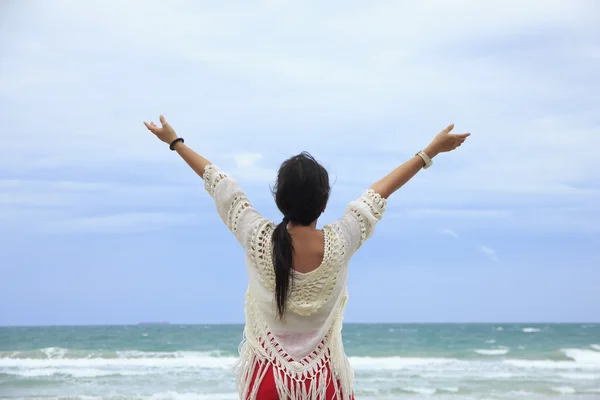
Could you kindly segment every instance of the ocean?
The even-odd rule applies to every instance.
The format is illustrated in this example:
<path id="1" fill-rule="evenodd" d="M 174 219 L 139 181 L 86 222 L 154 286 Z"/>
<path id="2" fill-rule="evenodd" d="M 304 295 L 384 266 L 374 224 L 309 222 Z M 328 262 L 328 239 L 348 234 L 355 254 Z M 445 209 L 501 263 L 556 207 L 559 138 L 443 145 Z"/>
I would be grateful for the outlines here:
<path id="1" fill-rule="evenodd" d="M 346 324 L 343 331 L 346 351 L 355 370 L 355 393 L 357 400 L 376 399 L 549 399 L 600 399 L 600 324 Z M 236 360 L 238 345 L 242 336 L 242 325 L 164 325 L 37 327 L 0 327 L 0 399 L 157 399 L 237 399 L 231 366 Z"/>

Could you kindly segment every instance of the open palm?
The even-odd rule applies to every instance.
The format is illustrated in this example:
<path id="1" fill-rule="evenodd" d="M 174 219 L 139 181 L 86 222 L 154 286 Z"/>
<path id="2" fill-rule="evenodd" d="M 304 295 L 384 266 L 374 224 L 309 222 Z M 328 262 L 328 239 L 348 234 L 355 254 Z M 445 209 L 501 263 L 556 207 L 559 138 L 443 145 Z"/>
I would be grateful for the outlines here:
<path id="1" fill-rule="evenodd" d="M 158 127 L 154 122 L 147 123 L 149 122 L 144 122 L 144 125 L 162 141 L 170 145 L 176 138 L 177 140 L 177 135 L 175 131 L 166 120 L 162 114 L 159 119 L 162 127 Z"/>

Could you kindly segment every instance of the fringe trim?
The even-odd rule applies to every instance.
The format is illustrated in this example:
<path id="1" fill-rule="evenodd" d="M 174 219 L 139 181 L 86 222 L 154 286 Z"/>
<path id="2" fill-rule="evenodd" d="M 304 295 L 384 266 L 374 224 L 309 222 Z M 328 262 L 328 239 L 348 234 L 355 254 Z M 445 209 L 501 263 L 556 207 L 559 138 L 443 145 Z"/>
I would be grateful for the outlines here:
<path id="1" fill-rule="evenodd" d="M 286 354 L 281 354 L 282 350 L 273 337 L 267 333 L 262 341 L 246 336 L 246 329 L 239 350 L 240 358 L 234 367 L 237 390 L 241 400 L 257 400 L 258 391 L 269 367 L 273 367 L 273 374 L 279 398 L 293 400 L 321 400 L 325 398 L 331 371 L 331 381 L 334 386 L 336 400 L 351 400 L 353 395 L 353 387 L 354 373 L 345 354 L 341 336 L 342 320 L 342 315 L 337 315 L 329 335 L 324 340 L 314 351 L 301 361 L 293 361 Z M 342 314 L 344 308 L 345 300 L 337 313 Z M 310 380 L 310 385 L 306 384 L 306 380 Z"/>
<path id="2" fill-rule="evenodd" d="M 330 356 L 324 357 L 311 369 L 301 372 L 295 372 L 282 363 L 274 359 L 271 360 L 253 349 L 245 340 L 240 347 L 240 357 L 234 368 L 236 376 L 236 385 L 241 400 L 257 400 L 258 391 L 269 367 L 273 368 L 273 374 L 278 395 L 280 399 L 299 400 L 325 400 L 331 371 L 331 381 L 334 386 L 336 400 L 352 400 L 352 386 L 353 374 L 342 349 L 342 365 L 338 365 Z M 331 353 L 340 353 L 339 349 Z M 307 380 L 311 382 L 307 385 Z"/>

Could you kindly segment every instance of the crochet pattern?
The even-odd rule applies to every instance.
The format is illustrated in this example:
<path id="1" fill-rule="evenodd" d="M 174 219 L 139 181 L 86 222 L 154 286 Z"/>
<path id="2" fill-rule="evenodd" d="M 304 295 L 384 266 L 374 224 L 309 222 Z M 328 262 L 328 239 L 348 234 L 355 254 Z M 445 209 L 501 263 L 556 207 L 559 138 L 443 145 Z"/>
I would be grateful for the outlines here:
<path id="1" fill-rule="evenodd" d="M 324 226 L 324 253 L 323 260 L 319 267 L 308 273 L 293 272 L 294 276 L 283 321 L 277 317 L 275 303 L 275 271 L 272 258 L 272 235 L 276 225 L 259 214 L 233 178 L 212 164 L 205 168 L 204 177 L 206 191 L 214 198 L 219 216 L 245 249 L 248 278 L 248 287 L 245 297 L 245 315 L 246 323 L 243 339 L 239 348 L 240 358 L 235 367 L 237 389 L 242 399 L 255 400 L 262 380 L 269 368 L 273 367 L 273 374 L 280 399 L 320 399 L 325 397 L 328 382 L 333 382 L 336 395 L 339 400 L 352 398 L 353 372 L 344 351 L 341 332 L 345 307 L 348 297 L 347 287 L 348 263 L 353 254 L 373 233 L 375 226 L 385 212 L 386 200 L 371 189 L 367 190 L 356 200 L 349 203 L 342 218 L 335 222 Z"/>

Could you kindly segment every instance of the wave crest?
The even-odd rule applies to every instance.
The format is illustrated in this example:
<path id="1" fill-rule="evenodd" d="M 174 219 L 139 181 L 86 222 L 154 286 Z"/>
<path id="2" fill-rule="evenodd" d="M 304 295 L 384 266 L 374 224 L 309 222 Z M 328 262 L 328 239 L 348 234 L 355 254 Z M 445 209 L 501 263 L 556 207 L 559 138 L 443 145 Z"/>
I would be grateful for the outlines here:
<path id="1" fill-rule="evenodd" d="M 553 387 L 551 388 L 553 391 L 564 395 L 565 394 L 573 394 L 577 391 L 573 388 L 568 386 L 562 386 L 558 387 Z"/>
<path id="2" fill-rule="evenodd" d="M 495 349 L 478 349 L 474 350 L 474 352 L 481 355 L 492 356 L 496 356 L 503 355 L 507 354 L 510 350 L 509 348 L 497 348 Z"/>
<path id="3" fill-rule="evenodd" d="M 572 349 L 566 348 L 568 349 L 561 349 L 561 351 L 566 357 L 575 361 L 579 364 L 596 365 L 600 367 L 600 352 L 594 351 L 594 350 L 571 348 Z"/>

